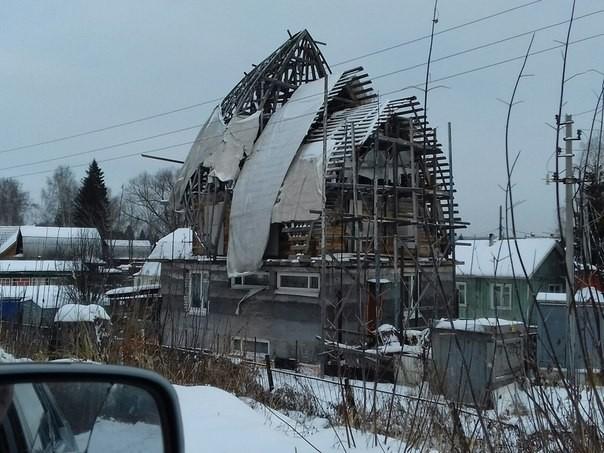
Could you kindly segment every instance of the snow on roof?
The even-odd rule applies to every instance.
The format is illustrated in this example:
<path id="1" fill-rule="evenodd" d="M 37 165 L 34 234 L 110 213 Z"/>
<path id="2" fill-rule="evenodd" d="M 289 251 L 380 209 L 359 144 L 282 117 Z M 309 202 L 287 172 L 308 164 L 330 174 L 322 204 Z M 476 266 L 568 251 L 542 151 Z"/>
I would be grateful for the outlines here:
<path id="1" fill-rule="evenodd" d="M 565 293 L 555 293 L 543 292 L 539 292 L 536 297 L 537 302 L 566 302 L 567 297 Z"/>
<path id="2" fill-rule="evenodd" d="M 110 290 L 105 293 L 106 296 L 118 296 L 138 293 L 146 291 L 152 291 L 160 289 L 160 284 L 145 284 L 143 285 L 138 285 L 126 287 L 115 288 Z"/>
<path id="3" fill-rule="evenodd" d="M 16 238 L 18 230 L 19 230 L 19 226 L 0 226 L 0 249 L 4 249 L 4 244 L 11 239 L 13 239 L 8 243 L 12 244 Z"/>
<path id="4" fill-rule="evenodd" d="M 193 236 L 191 228 L 180 228 L 160 239 L 149 256 L 149 260 L 184 260 L 193 258 Z"/>
<path id="5" fill-rule="evenodd" d="M 73 261 L 51 260 L 0 260 L 0 273 L 10 273 L 25 272 L 29 273 L 42 272 L 70 272 L 76 269 L 76 265 Z"/>
<path id="6" fill-rule="evenodd" d="M 56 308 L 65 304 L 71 301 L 70 296 L 70 287 L 66 286 L 52 285 L 37 285 L 33 286 L 0 286 L 0 300 L 11 299 L 21 301 L 31 301 L 42 308 Z"/>
<path id="7" fill-rule="evenodd" d="M 135 273 L 134 276 L 140 276 L 159 277 L 161 273 L 161 263 L 154 261 L 146 261 L 143 265 L 139 272 Z"/>
<path id="8" fill-rule="evenodd" d="M 20 230 L 22 237 L 31 237 L 52 239 L 56 239 L 60 238 L 65 239 L 100 239 L 100 235 L 96 228 L 72 227 L 59 227 L 37 226 L 21 226 Z"/>
<path id="9" fill-rule="evenodd" d="M 3 241 L 0 245 L 0 254 L 2 254 L 8 250 L 12 246 L 17 243 L 18 234 L 18 230 L 14 232 L 3 237 Z"/>
<path id="10" fill-rule="evenodd" d="M 61 306 L 55 315 L 54 322 L 92 322 L 98 319 L 105 320 L 110 320 L 110 317 L 102 306 L 94 304 L 87 305 L 75 304 L 68 304 Z"/>
<path id="11" fill-rule="evenodd" d="M 511 321 L 499 318 L 479 318 L 475 319 L 456 319 L 454 320 L 442 319 L 437 322 L 434 327 L 438 329 L 448 329 L 464 331 L 481 332 L 491 332 L 493 327 L 511 326 L 524 327 L 523 323 L 519 321 Z"/>
<path id="12" fill-rule="evenodd" d="M 578 290 L 575 294 L 575 302 L 582 303 L 589 303 L 593 302 L 600 303 L 604 303 L 604 294 L 595 288 L 591 287 L 585 287 Z M 553 293 L 539 292 L 536 297 L 537 302 L 546 302 L 567 303 L 567 298 L 566 293 Z"/>
<path id="13" fill-rule="evenodd" d="M 591 287 L 585 287 L 578 290 L 575 294 L 575 301 L 584 303 L 591 302 L 604 303 L 604 294 L 595 288 Z"/>
<path id="14" fill-rule="evenodd" d="M 523 275 L 520 257 L 530 277 L 541 265 L 558 243 L 554 238 L 523 238 L 517 240 L 520 256 L 518 254 L 513 240 L 505 240 L 493 240 L 485 239 L 463 240 L 463 245 L 459 242 L 455 247 L 456 260 L 463 263 L 456 266 L 457 274 L 461 276 L 494 277 L 510 278 Z"/>
<path id="15" fill-rule="evenodd" d="M 33 259 L 73 258 L 74 256 L 89 255 L 85 258 L 89 261 L 96 256 L 100 256 L 102 242 L 98 231 L 94 228 L 56 227 L 21 226 L 18 231 L 9 236 L 0 247 L 0 254 L 4 254 L 13 247 L 19 246 L 18 255 Z M 22 241 L 18 242 L 20 237 Z"/>

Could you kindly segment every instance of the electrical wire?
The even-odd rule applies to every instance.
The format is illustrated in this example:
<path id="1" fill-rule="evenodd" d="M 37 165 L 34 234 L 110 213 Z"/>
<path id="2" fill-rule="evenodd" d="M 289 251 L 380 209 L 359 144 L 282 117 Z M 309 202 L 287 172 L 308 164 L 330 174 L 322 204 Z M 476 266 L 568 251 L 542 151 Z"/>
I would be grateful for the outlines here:
<path id="1" fill-rule="evenodd" d="M 149 137 L 144 137 L 130 141 L 84 151 L 26 163 L 7 167 L 0 168 L 0 171 L 2 171 L 61 160 L 70 157 L 92 153 L 102 150 L 115 148 L 127 144 L 136 143 L 161 136 L 192 129 L 199 126 L 192 126 L 187 128 L 178 129 L 174 131 L 169 131 Z M 476 67 L 470 69 L 431 80 L 432 83 L 448 80 L 495 67 L 512 62 L 524 59 L 526 55 L 522 55 L 498 61 L 489 64 Z M 132 157 L 141 153 L 149 153 L 172 148 L 189 144 L 199 143 L 201 141 L 217 138 L 219 136 L 212 136 L 197 140 L 184 142 L 160 148 L 145 150 L 135 154 L 129 154 L 123 157 Z M 393 90 L 385 93 L 379 96 L 380 98 L 414 88 L 422 88 L 424 81 L 420 83 Z M 564 47 L 563 43 L 558 45 L 531 52 L 529 56 L 537 55 L 553 51 Z M 604 32 L 576 40 L 568 43 L 569 46 L 577 44 L 604 36 Z M 41 174 L 53 171 L 53 169 L 40 171 L 30 172 L 14 176 L 16 178 Z M 295 119 L 301 116 L 315 115 L 315 113 L 295 116 L 280 121 L 286 121 Z M 314 97 L 318 95 L 311 95 L 298 99 L 298 101 L 311 97 Z"/>
<path id="2" fill-rule="evenodd" d="M 378 50 L 374 51 L 355 57 L 354 57 L 338 62 L 331 66 L 335 67 L 375 55 L 429 39 L 433 36 L 437 36 L 456 30 L 505 14 L 539 3 L 542 0 L 536 0 L 491 14 L 474 20 L 450 27 L 434 33 L 433 35 L 429 34 L 416 38 Z"/>
<path id="3" fill-rule="evenodd" d="M 221 101 L 223 97 L 215 98 L 184 106 L 170 110 L 133 119 L 97 128 L 38 142 L 1 149 L 0 153 L 22 150 L 69 140 L 135 124 L 154 119 L 212 104 Z M 442 34 L 468 26 L 499 16 L 533 5 L 543 0 L 533 0 L 533 1 L 523 4 L 466 22 L 443 30 L 436 34 Z M 431 35 L 427 35 L 387 47 L 381 48 L 366 54 L 351 58 L 347 60 L 341 61 L 331 66 L 335 67 L 371 56 L 379 54 L 429 38 Z"/>

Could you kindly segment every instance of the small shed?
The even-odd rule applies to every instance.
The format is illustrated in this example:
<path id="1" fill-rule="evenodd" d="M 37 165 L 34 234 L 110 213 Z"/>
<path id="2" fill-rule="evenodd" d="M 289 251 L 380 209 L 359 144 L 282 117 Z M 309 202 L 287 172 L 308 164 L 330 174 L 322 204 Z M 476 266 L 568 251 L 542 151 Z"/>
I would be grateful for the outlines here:
<path id="1" fill-rule="evenodd" d="M 131 328 L 148 332 L 159 332 L 160 310 L 162 297 L 160 291 L 160 283 L 139 285 L 134 286 L 117 288 L 110 290 L 105 293 L 106 297 L 110 300 L 111 308 L 112 321 L 119 332 L 123 332 Z"/>
<path id="2" fill-rule="evenodd" d="M 61 306 L 71 301 L 71 295 L 73 291 L 70 287 L 58 285 L 30 285 L 26 286 L 0 286 L 0 320 L 28 325 L 43 326 L 50 326 L 57 311 Z"/>
<path id="3" fill-rule="evenodd" d="M 103 340 L 107 338 L 110 325 L 110 317 L 102 306 L 95 304 L 64 304 L 57 312 L 54 318 L 54 326 L 52 344 L 51 348 L 56 356 L 75 355 L 81 357 L 96 358 Z"/>
<path id="4" fill-rule="evenodd" d="M 569 350 L 570 339 L 568 335 L 569 329 L 569 322 L 567 298 L 566 294 L 539 292 L 536 299 L 539 307 L 534 317 L 538 327 L 537 360 L 540 368 L 553 369 L 558 367 L 566 368 L 570 365 Z M 584 370 L 589 367 L 596 370 L 602 369 L 603 363 L 602 351 L 604 336 L 604 294 L 593 287 L 579 289 L 575 294 L 577 328 L 575 325 L 575 357 L 574 364 L 576 368 Z"/>
<path id="5" fill-rule="evenodd" d="M 493 407 L 492 391 L 517 380 L 524 375 L 526 337 L 528 332 L 523 323 L 495 318 L 479 318 L 472 320 L 457 319 L 453 320 L 442 319 L 435 322 L 431 333 L 432 353 L 434 372 L 432 387 L 436 393 L 441 393 L 450 400 L 484 408 Z"/>

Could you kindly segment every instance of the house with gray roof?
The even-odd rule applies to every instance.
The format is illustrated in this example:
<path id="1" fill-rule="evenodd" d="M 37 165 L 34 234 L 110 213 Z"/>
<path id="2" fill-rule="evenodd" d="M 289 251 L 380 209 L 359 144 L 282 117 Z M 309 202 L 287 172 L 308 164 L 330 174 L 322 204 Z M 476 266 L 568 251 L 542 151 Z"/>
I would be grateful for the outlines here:
<path id="1" fill-rule="evenodd" d="M 565 292 L 564 275 L 564 257 L 557 240 L 553 238 L 529 237 L 509 240 L 481 239 L 465 239 L 456 243 L 456 283 L 459 308 L 459 317 L 463 319 L 488 318 L 498 317 L 503 319 L 534 322 L 533 310 L 536 294 L 541 291 L 552 293 L 561 293 Z"/>

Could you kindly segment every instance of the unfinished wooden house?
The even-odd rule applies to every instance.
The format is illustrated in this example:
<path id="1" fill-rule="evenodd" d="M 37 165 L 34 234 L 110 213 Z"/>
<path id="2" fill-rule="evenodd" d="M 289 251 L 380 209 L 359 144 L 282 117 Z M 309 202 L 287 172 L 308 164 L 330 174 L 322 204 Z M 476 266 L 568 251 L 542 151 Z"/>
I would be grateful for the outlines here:
<path id="1" fill-rule="evenodd" d="M 324 345 L 317 337 L 358 343 L 382 322 L 404 327 L 426 325 L 433 317 L 456 316 L 450 255 L 451 230 L 461 226 L 453 204 L 447 162 L 415 96 L 389 100 L 379 96 L 362 66 L 338 73 L 331 71 L 316 42 L 303 30 L 290 38 L 262 62 L 254 66 L 214 109 L 198 135 L 179 174 L 173 197 L 176 210 L 183 211 L 191 231 L 186 252 L 163 256 L 161 283 L 164 303 L 165 342 L 185 346 L 200 347 L 308 361 L 316 360 Z"/>

